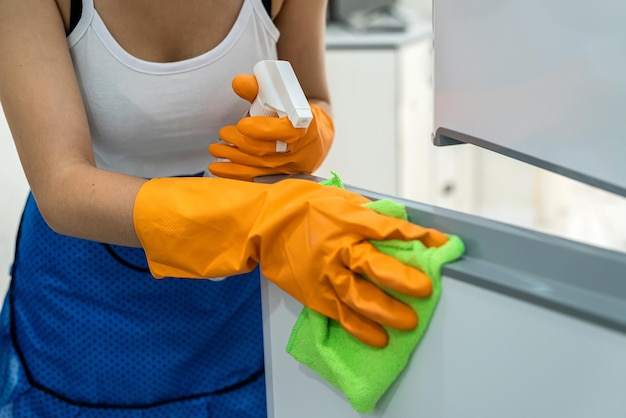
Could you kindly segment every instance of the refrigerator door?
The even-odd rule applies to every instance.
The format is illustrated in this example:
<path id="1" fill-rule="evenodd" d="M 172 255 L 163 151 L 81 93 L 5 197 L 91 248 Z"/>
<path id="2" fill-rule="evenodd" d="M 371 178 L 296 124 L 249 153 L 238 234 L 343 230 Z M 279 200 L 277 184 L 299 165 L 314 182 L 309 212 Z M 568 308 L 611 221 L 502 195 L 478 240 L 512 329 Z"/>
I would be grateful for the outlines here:
<path id="1" fill-rule="evenodd" d="M 626 52 L 626 2 L 615 0 L 592 2 L 557 0 L 528 0 L 521 2 L 498 0 L 436 0 L 434 4 L 435 104 L 435 144 L 440 145 L 462 142 L 471 143 L 584 182 L 620 195 L 626 196 Z"/>

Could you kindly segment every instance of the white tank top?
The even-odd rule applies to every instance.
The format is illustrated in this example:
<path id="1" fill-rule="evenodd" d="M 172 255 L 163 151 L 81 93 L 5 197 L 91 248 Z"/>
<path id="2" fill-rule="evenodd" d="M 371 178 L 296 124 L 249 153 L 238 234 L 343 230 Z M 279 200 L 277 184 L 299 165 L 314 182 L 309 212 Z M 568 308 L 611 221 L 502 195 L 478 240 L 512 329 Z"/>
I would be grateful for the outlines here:
<path id="1" fill-rule="evenodd" d="M 248 103 L 234 94 L 231 85 L 232 78 L 239 73 L 251 74 L 254 63 L 264 59 L 276 59 L 276 43 L 279 33 L 264 8 L 261 0 L 245 0 L 236 22 L 221 43 L 206 53 L 186 60 L 164 63 L 144 61 L 133 56 L 123 49 L 112 36 L 94 8 L 93 0 L 83 0 L 83 11 L 80 21 L 67 38 L 87 112 L 97 166 L 104 169 L 147 178 L 192 174 L 204 171 L 213 158 L 207 151 L 209 144 L 218 140 L 218 132 L 221 127 L 236 123 L 250 107 Z"/>

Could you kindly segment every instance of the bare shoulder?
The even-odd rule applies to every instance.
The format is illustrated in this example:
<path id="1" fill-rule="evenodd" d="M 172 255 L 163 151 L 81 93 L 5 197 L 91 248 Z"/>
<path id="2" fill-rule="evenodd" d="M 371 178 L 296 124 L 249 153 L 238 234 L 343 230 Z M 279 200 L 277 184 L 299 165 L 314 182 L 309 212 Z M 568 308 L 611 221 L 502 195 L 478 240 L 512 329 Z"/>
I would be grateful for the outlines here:
<path id="1" fill-rule="evenodd" d="M 298 10 L 302 17 L 307 17 L 306 15 L 307 11 L 321 11 L 326 12 L 328 1 L 326 0 L 271 0 L 272 8 L 272 13 L 271 11 L 272 18 L 276 18 L 287 9 L 291 10 L 295 9 Z"/>
<path id="2" fill-rule="evenodd" d="M 285 0 L 272 0 L 272 7 L 271 14 L 272 18 L 274 18 L 279 14 Z"/>
<path id="3" fill-rule="evenodd" d="M 42 184 L 46 184 L 49 166 L 60 165 L 69 158 L 76 158 L 78 153 L 71 152 L 76 132 L 83 138 L 88 138 L 88 131 L 79 89 L 76 80 L 58 4 L 53 0 L 1 0 L 0 5 L 0 89 L 0 101 L 13 136 L 23 166 L 33 190 L 40 190 Z M 90 143 L 85 142 L 80 144 L 84 150 L 83 155 L 88 155 Z"/>
<path id="4" fill-rule="evenodd" d="M 63 27 L 62 13 L 56 0 L 1 0 L 0 5 L 0 47 L 3 58 L 2 63 L 9 64 L 18 60 L 44 56 L 56 53 L 59 49 L 67 51 L 67 44 Z M 13 47 L 19 42 L 19 48 Z"/>
<path id="5" fill-rule="evenodd" d="M 311 12 L 316 16 L 320 16 L 320 13 L 325 15 L 328 3 L 327 0 L 272 0 L 272 18 L 276 19 L 282 15 L 288 14 L 297 16 L 301 19 L 309 19 Z"/>

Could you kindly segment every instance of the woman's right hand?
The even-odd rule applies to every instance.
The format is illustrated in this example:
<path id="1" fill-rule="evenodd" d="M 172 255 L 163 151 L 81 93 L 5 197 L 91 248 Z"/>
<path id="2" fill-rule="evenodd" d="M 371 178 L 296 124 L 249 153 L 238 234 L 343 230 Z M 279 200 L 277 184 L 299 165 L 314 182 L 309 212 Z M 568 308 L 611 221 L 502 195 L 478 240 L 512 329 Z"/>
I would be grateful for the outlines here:
<path id="1" fill-rule="evenodd" d="M 426 274 L 378 251 L 368 240 L 421 240 L 427 247 L 443 245 L 448 240 L 444 234 L 436 230 L 424 228 L 402 220 L 381 215 L 362 205 L 370 200 L 351 191 L 322 185 L 308 180 L 287 179 L 271 185 L 216 178 L 188 178 L 184 179 L 154 179 L 146 183 L 139 192 L 135 206 L 135 227 L 146 251 L 151 272 L 157 277 L 166 276 L 200 278 L 221 277 L 250 271 L 259 263 L 265 276 L 306 306 L 341 323 L 344 329 L 365 343 L 377 347 L 384 347 L 389 339 L 382 325 L 407 331 L 416 327 L 418 319 L 413 309 L 386 293 L 384 288 L 416 297 L 428 297 L 432 289 L 431 281 Z"/>

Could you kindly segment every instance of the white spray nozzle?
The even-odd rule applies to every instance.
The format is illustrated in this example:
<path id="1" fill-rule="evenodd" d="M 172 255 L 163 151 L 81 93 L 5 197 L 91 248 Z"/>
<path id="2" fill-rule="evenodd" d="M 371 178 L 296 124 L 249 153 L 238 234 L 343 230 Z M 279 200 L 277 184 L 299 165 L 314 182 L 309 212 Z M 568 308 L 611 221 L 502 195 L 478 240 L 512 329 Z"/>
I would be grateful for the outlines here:
<path id="1" fill-rule="evenodd" d="M 290 63 L 283 60 L 263 60 L 254 65 L 253 71 L 259 87 L 257 96 L 250 109 L 250 116 L 266 116 L 287 117 L 295 128 L 307 128 L 312 120 L 313 116 L 309 104 Z M 277 141 L 276 152 L 286 152 L 286 144 Z"/>

